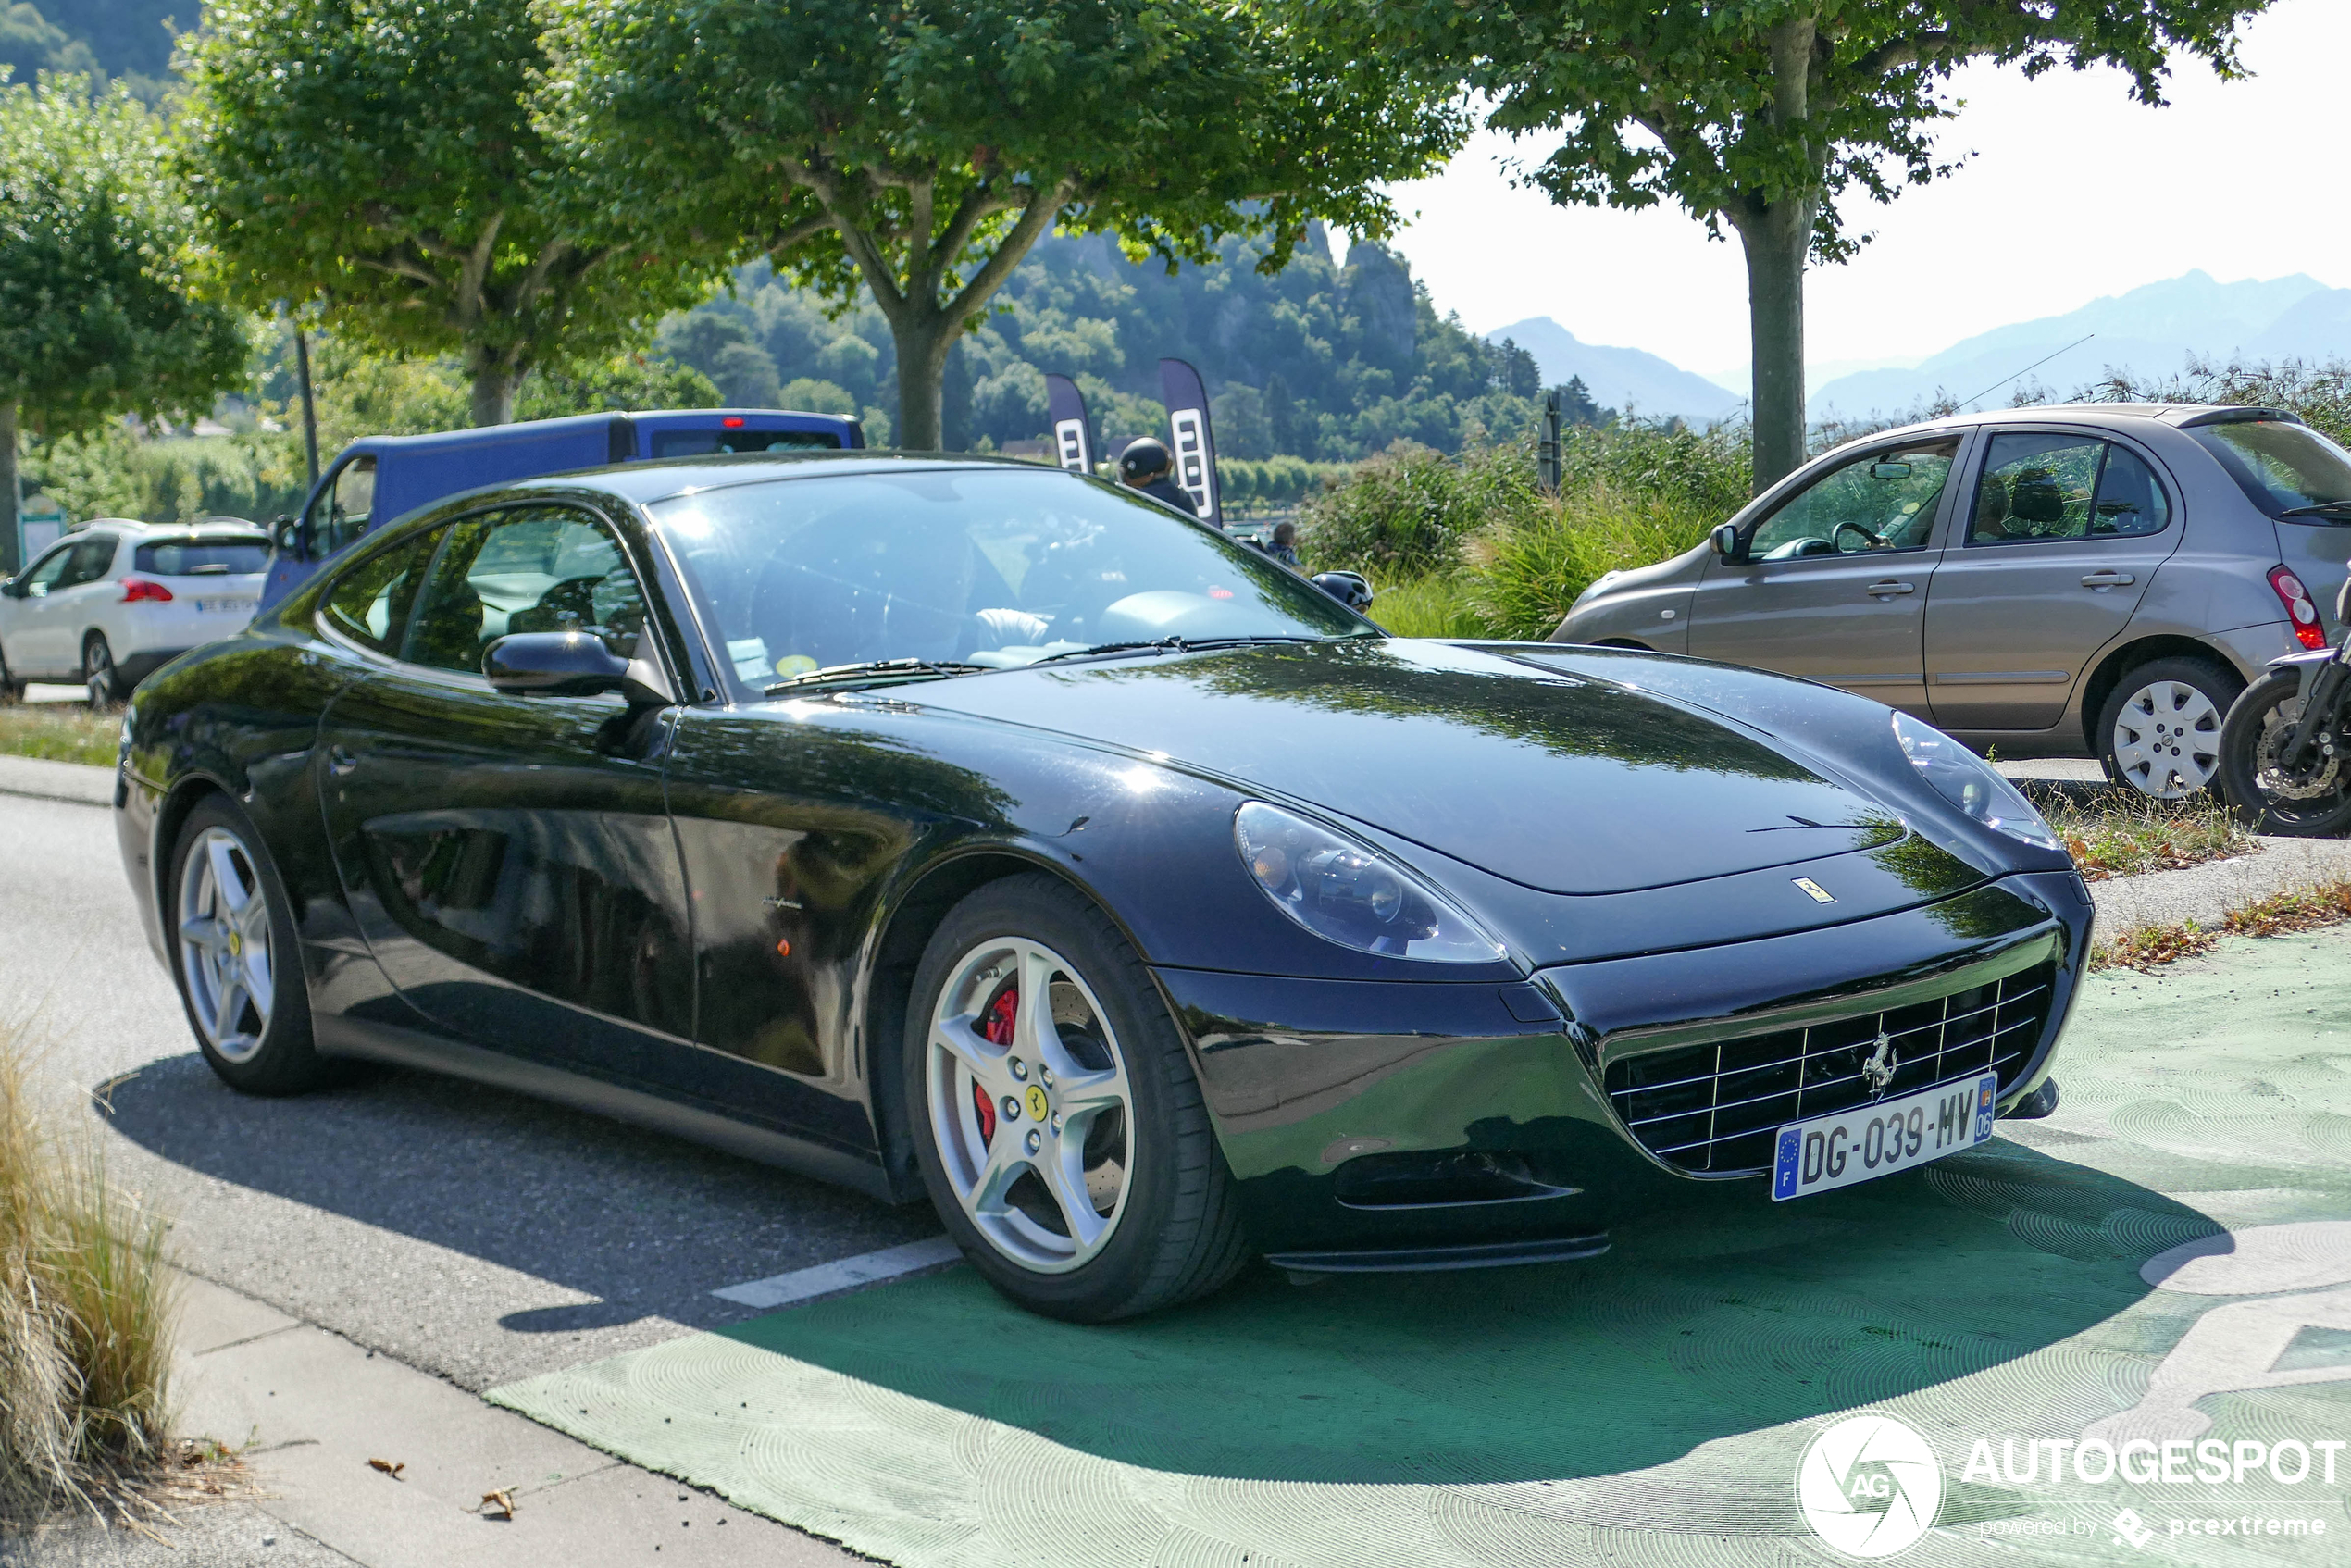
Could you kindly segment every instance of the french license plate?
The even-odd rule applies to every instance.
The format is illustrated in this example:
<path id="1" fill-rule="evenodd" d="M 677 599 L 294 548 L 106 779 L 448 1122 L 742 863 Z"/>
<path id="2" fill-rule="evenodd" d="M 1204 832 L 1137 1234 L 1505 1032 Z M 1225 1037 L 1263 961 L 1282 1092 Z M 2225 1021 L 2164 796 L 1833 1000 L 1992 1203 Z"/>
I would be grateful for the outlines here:
<path id="1" fill-rule="evenodd" d="M 194 601 L 194 606 L 200 614 L 250 613 L 257 602 L 255 598 L 239 597 L 235 598 L 201 598 Z"/>
<path id="2" fill-rule="evenodd" d="M 1904 1097 L 1783 1126 L 1776 1137 L 1773 1194 L 1776 1201 L 1843 1188 L 1914 1167 L 1989 1139 L 1993 1129 L 1997 1076 L 1988 1072 L 1976 1079 L 1948 1083 Z"/>

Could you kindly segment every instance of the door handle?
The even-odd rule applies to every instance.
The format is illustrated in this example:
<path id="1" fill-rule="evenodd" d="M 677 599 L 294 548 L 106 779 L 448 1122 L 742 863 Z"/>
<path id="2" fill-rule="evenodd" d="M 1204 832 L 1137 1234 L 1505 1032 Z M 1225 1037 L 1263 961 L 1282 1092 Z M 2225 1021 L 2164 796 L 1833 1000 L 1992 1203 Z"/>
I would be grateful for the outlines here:
<path id="1" fill-rule="evenodd" d="M 2133 585 L 2135 581 L 2135 574 L 2109 570 L 2102 570 L 2083 576 L 2080 582 L 2086 588 L 2097 589 L 2117 586 Z"/>
<path id="2" fill-rule="evenodd" d="M 1887 579 L 1870 584 L 1865 591 L 1872 596 L 1881 597 L 1909 594 L 1915 591 L 1914 584 L 1907 581 Z"/>
<path id="3" fill-rule="evenodd" d="M 338 777 L 347 776 L 358 766 L 358 757 L 340 744 L 330 745 L 328 753 L 328 764 L 330 773 Z"/>

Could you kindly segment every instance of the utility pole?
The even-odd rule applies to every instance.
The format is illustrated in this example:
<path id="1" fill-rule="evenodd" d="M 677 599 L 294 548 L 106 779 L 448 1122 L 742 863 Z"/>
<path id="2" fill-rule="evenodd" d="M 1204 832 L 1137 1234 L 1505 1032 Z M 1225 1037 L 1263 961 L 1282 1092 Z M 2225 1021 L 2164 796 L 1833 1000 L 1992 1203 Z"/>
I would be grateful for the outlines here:
<path id="1" fill-rule="evenodd" d="M 319 460 L 317 424 L 310 363 L 305 333 L 297 319 L 293 327 L 307 472 L 305 497 L 316 489 L 319 476 Z"/>
<path id="2" fill-rule="evenodd" d="M 1544 414 L 1538 448 L 1538 483 L 1546 493 L 1556 495 L 1561 487 L 1561 416 L 1558 392 L 1553 391 L 1546 394 Z"/>

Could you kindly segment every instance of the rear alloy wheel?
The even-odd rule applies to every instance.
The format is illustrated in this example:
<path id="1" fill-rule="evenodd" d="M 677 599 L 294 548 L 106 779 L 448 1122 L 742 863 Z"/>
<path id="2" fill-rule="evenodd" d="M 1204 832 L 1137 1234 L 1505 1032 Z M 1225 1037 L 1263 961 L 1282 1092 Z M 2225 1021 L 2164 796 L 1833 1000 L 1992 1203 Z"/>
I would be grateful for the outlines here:
<path id="1" fill-rule="evenodd" d="M 2242 681 L 2215 665 L 2188 657 L 2157 660 L 2127 673 L 2106 703 L 2098 726 L 2103 765 L 2109 778 L 2158 801 L 2182 801 L 2215 792 L 2220 763 L 2220 735 L 2225 714 L 2242 688 Z"/>
<path id="2" fill-rule="evenodd" d="M 1054 1316 L 1092 1323 L 1137 1314 L 1216 1288 L 1240 1265 L 1244 1252 L 1231 1185 L 1187 1054 L 1139 958 L 1101 913 L 1054 878 L 1028 875 L 982 888 L 952 911 L 931 941 L 917 973 L 909 1016 L 907 1102 L 917 1118 L 917 1157 L 936 1207 L 975 1267 L 1018 1304 Z"/>
<path id="3" fill-rule="evenodd" d="M 84 645 L 83 668 L 89 705 L 94 710 L 102 711 L 114 705 L 121 697 L 118 677 L 107 641 L 102 633 L 93 633 Z"/>
<path id="4" fill-rule="evenodd" d="M 2258 832 L 2299 836 L 2333 836 L 2351 829 L 2351 739 L 2322 731 L 2318 747 L 2291 766 L 2284 760 L 2285 746 L 2303 712 L 2300 673 L 2289 670 L 2265 678 L 2232 707 L 2223 732 L 2223 781 L 2229 799 Z"/>
<path id="5" fill-rule="evenodd" d="M 208 1063 L 226 1082 L 243 1091 L 271 1095 L 299 1092 L 325 1080 L 328 1066 L 314 1052 L 307 994 L 285 895 L 251 822 L 224 797 L 211 796 L 194 807 L 180 833 L 165 909 L 174 971 L 193 1030 Z"/>

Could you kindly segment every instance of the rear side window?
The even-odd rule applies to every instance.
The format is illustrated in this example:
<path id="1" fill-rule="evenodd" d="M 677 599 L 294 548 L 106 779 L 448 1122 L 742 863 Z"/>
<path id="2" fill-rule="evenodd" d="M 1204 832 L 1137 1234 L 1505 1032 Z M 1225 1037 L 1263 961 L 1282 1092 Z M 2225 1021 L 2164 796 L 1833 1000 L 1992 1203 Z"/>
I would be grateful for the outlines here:
<path id="1" fill-rule="evenodd" d="M 432 530 L 367 557 L 340 576 L 328 591 L 321 607 L 321 616 L 341 634 L 376 652 L 391 654 L 399 643 L 436 545 L 447 529 Z"/>
<path id="2" fill-rule="evenodd" d="M 657 432 L 652 436 L 652 457 L 662 458 L 796 450 L 837 450 L 842 446 L 839 436 L 828 432 L 797 431 L 756 431 L 746 429 L 720 429 Z"/>
<path id="3" fill-rule="evenodd" d="M 71 560 L 60 583 L 60 587 L 69 587 L 96 580 L 105 575 L 111 566 L 117 547 L 117 541 L 113 536 L 98 535 L 81 540 L 75 545 Z"/>
<path id="4" fill-rule="evenodd" d="M 135 552 L 135 570 L 159 576 L 242 575 L 260 573 L 266 569 L 268 545 L 261 540 L 191 539 L 141 543 Z"/>
<path id="5" fill-rule="evenodd" d="M 2273 519 L 2292 508 L 2351 502 L 2351 454 L 2307 426 L 2273 420 L 2247 420 L 2193 428 L 2193 437 L 2217 459 L 2256 507 Z"/>
<path id="6" fill-rule="evenodd" d="M 2099 438 L 2032 432 L 2006 432 L 1994 436 L 1976 491 L 1968 538 L 1972 545 L 2142 535 L 2159 532 L 2168 524 L 2168 501 L 2147 465 L 2130 451 Z"/>

